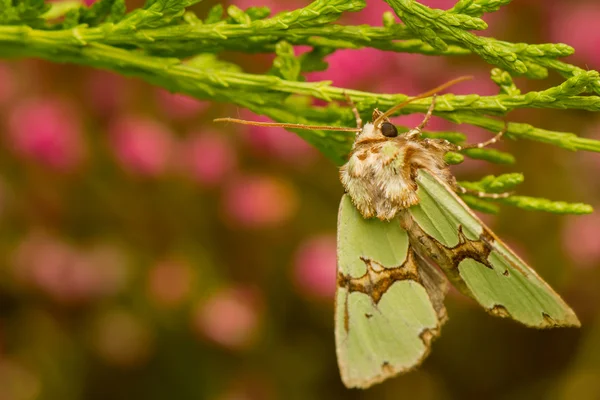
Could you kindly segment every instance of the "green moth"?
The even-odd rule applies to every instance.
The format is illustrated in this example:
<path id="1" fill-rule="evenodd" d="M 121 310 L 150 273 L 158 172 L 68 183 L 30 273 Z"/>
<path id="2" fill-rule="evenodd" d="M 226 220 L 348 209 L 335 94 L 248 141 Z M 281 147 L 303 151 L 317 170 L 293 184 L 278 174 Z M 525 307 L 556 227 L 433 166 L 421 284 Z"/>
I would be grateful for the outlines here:
<path id="1" fill-rule="evenodd" d="M 265 126 L 279 126 L 309 129 L 351 130 L 358 132 L 348 161 L 340 170 L 340 178 L 346 192 L 339 206 L 337 242 L 338 255 L 337 288 L 335 299 L 335 334 L 338 363 L 343 383 L 350 388 L 365 388 L 418 366 L 429 353 L 433 339 L 439 336 L 447 315 L 443 302 L 449 282 L 461 292 L 475 300 L 491 315 L 509 318 L 533 328 L 577 327 L 581 324 L 572 309 L 538 275 L 491 232 L 456 193 L 469 191 L 459 186 L 444 160 L 445 153 L 472 147 L 483 147 L 496 142 L 503 132 L 487 142 L 462 147 L 440 139 L 423 139 L 420 134 L 433 112 L 435 96 L 423 122 L 417 127 L 401 135 L 387 117 L 407 103 L 433 94 L 463 79 L 459 78 L 429 92 L 410 99 L 384 113 L 374 110 L 372 122 L 363 126 L 358 112 L 353 106 L 358 128 L 347 128 L 252 122 L 227 118 L 219 120 Z M 480 196 L 503 196 L 475 193 Z"/>
<path id="2" fill-rule="evenodd" d="M 335 315 L 335 332 L 338 361 L 342 379 L 347 387 L 365 388 L 417 366 L 429 353 L 432 340 L 438 336 L 447 316 L 443 303 L 448 281 L 461 292 L 477 301 L 487 312 L 495 316 L 511 318 L 529 327 L 542 328 L 580 326 L 574 311 L 538 275 L 493 234 L 459 197 L 456 191 L 467 191 L 457 185 L 444 160 L 445 152 L 466 149 L 440 139 L 421 139 L 421 132 L 433 110 L 434 101 L 422 124 L 401 136 L 387 118 L 394 110 L 383 113 L 374 111 L 373 122 L 365 125 L 357 135 L 349 160 L 340 170 L 341 181 L 346 190 L 340 205 L 338 220 L 338 270 Z M 499 139 L 501 131 L 494 139 L 471 147 L 483 147 Z M 436 263 L 445 275 L 440 273 L 432 263 Z"/>

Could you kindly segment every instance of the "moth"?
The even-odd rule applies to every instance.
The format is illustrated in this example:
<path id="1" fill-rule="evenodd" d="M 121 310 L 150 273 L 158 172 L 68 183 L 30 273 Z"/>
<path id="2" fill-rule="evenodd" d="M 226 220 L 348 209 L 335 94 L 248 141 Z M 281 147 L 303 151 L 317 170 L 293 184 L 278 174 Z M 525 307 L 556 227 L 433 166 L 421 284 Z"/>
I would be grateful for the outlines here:
<path id="1" fill-rule="evenodd" d="M 352 130 L 357 132 L 347 163 L 340 168 L 340 178 L 345 191 L 339 207 L 337 237 L 337 289 L 335 297 L 335 333 L 337 357 L 342 381 L 348 388 L 367 388 L 388 378 L 415 368 L 425 359 L 448 317 L 443 302 L 449 283 L 465 295 L 475 300 L 491 315 L 511 319 L 533 328 L 576 327 L 581 325 L 574 312 L 540 276 L 503 243 L 469 208 L 456 193 L 468 191 L 459 186 L 444 159 L 445 153 L 473 147 L 481 148 L 494 143 L 503 135 L 504 129 L 489 141 L 469 146 L 459 146 L 442 139 L 425 139 L 420 136 L 434 110 L 436 93 L 464 79 L 459 78 L 400 104 L 385 112 L 374 110 L 372 121 L 363 126 L 359 113 L 349 98 L 357 123 L 357 128 L 326 127 L 291 124 L 264 123 L 225 118 L 216 120 L 263 126 L 278 126 L 306 129 Z M 401 135 L 388 117 L 409 102 L 433 95 L 431 104 L 422 124 Z M 504 195 L 473 193 L 481 197 Z"/>

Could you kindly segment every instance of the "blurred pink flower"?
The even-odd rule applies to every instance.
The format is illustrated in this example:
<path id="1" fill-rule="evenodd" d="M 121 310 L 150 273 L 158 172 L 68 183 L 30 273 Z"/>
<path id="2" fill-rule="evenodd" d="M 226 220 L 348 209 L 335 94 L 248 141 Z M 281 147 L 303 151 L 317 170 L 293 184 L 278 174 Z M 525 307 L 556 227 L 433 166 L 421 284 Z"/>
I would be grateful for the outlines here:
<path id="1" fill-rule="evenodd" d="M 295 283 L 302 293 L 312 296 L 324 298 L 333 298 L 336 286 L 336 267 L 337 263 L 336 244 L 336 239 L 335 235 L 322 235 L 313 237 L 302 243 L 296 252 L 294 259 L 294 267 L 293 274 Z"/>
<path id="2" fill-rule="evenodd" d="M 360 88 L 366 86 L 373 86 L 374 82 L 379 82 L 387 76 L 389 71 L 389 65 L 402 56 L 392 52 L 381 52 L 380 50 L 371 48 L 365 48 L 361 49 L 345 49 L 339 50 L 324 59 L 329 64 L 329 68 L 325 71 L 318 71 L 305 74 L 308 81 L 332 81 L 335 86 L 350 88 Z"/>
<path id="3" fill-rule="evenodd" d="M 260 320 L 260 309 L 261 303 L 257 292 L 248 288 L 236 287 L 232 287 L 222 290 L 213 295 L 206 301 L 198 305 L 192 317 L 192 325 L 194 330 L 202 336 L 207 338 L 222 346 L 235 350 L 240 350 L 251 346 L 256 338 Z"/>
<path id="4" fill-rule="evenodd" d="M 600 214 L 595 213 L 581 216 L 568 216 L 563 231 L 563 245 L 570 258 L 580 267 L 596 267 L 600 266 Z"/>
<path id="5" fill-rule="evenodd" d="M 551 27 L 549 40 L 552 42 L 565 43 L 576 49 L 575 57 L 588 64 L 589 68 L 596 68 L 600 67 L 600 32 L 597 26 L 600 16 L 600 5 L 596 2 L 553 2 L 548 5 L 550 23 L 546 25 Z"/>
<path id="6" fill-rule="evenodd" d="M 56 98 L 45 98 L 43 99 L 29 99 L 17 105 L 11 112 L 8 120 L 7 139 L 9 145 L 15 153 L 24 158 L 32 160 L 59 171 L 66 172 L 72 170 L 81 164 L 85 155 L 85 148 L 77 109 L 70 104 Z"/>
<path id="7" fill-rule="evenodd" d="M 382 26 L 382 17 L 384 12 L 389 11 L 394 12 L 391 8 L 386 2 L 382 1 L 371 1 L 366 3 L 366 7 L 362 10 L 356 13 L 348 13 L 342 16 L 344 19 L 348 19 L 350 24 L 367 24 L 375 26 Z M 398 21 L 397 15 L 396 20 Z"/>
<path id="8" fill-rule="evenodd" d="M 173 134 L 168 127 L 155 120 L 149 118 L 136 116 L 124 116 L 110 125 L 110 137 L 116 157 L 123 168 L 129 172 L 137 175 L 154 177 L 162 175 L 167 171 L 172 160 L 172 153 L 175 145 Z"/>
<path id="9" fill-rule="evenodd" d="M 480 17 L 482 19 L 488 24 L 488 29 L 481 31 L 480 35 L 497 37 L 500 39 L 502 39 L 506 32 L 506 26 L 508 25 L 508 21 L 510 17 L 510 9 L 505 6 L 492 13 L 487 13 Z"/>
<path id="10" fill-rule="evenodd" d="M 128 311 L 122 310 L 112 310 L 101 315 L 95 322 L 92 333 L 93 345 L 95 351 L 106 363 L 125 368 L 132 368 L 143 365 L 148 361 L 154 349 L 154 340 L 151 329 L 138 317 Z"/>
<path id="11" fill-rule="evenodd" d="M 254 150 L 262 155 L 270 156 L 284 162 L 298 166 L 307 166 L 315 160 L 318 153 L 316 149 L 298 136 L 297 134 L 288 131 L 283 128 L 274 128 L 250 126 L 239 129 L 244 132 L 243 137 L 246 143 Z M 241 118 L 254 121 L 265 122 L 274 122 L 264 116 L 260 116 L 244 110 L 241 114 Z"/>
<path id="12" fill-rule="evenodd" d="M 297 209 L 297 200 L 296 193 L 288 183 L 273 177 L 257 175 L 253 176 L 241 176 L 233 180 L 226 189 L 224 196 L 224 206 L 227 217 L 236 225 L 248 228 L 265 228 L 278 226 L 287 221 L 294 215 Z"/>
<path id="13" fill-rule="evenodd" d="M 85 85 L 87 94 L 94 112 L 102 116 L 111 114 L 121 109 L 127 103 L 131 101 L 130 94 L 131 82 L 124 77 L 111 72 L 99 70 L 90 70 Z"/>
<path id="14" fill-rule="evenodd" d="M 0 105 L 5 105 L 13 96 L 16 93 L 17 85 L 15 81 L 15 77 L 10 67 L 5 63 L 0 63 Z"/>
<path id="15" fill-rule="evenodd" d="M 151 298 L 158 304 L 165 307 L 175 307 L 181 304 L 189 295 L 192 289 L 193 281 L 193 272 L 191 268 L 188 264 L 174 260 L 167 260 L 158 263 L 150 269 L 148 274 L 147 289 Z"/>
<path id="16" fill-rule="evenodd" d="M 37 232 L 30 235 L 21 242 L 13 255 L 13 270 L 16 278 L 21 282 L 39 290 L 57 302 L 68 304 L 78 304 L 113 295 L 123 287 L 126 278 L 124 261 L 120 253 L 115 248 L 101 246 L 85 251 L 77 249 L 66 243 L 42 233 Z"/>
<path id="17" fill-rule="evenodd" d="M 181 153 L 178 157 L 182 164 L 184 171 L 200 184 L 211 186 L 219 184 L 235 169 L 237 162 L 235 151 L 229 140 L 225 138 L 223 133 L 214 132 L 192 133 L 182 142 L 178 148 Z"/>
<path id="18" fill-rule="evenodd" d="M 164 89 L 157 89 L 156 93 L 158 105 L 165 113 L 168 118 L 178 120 L 191 118 L 203 112 L 210 106 L 209 102 L 201 101 L 184 94 L 176 93 L 172 93 Z"/>

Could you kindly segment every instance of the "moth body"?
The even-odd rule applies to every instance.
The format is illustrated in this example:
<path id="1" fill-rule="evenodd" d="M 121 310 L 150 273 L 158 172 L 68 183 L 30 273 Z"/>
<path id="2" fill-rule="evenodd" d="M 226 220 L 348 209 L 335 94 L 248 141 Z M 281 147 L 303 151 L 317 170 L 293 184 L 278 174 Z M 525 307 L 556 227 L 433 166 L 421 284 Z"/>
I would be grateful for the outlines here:
<path id="1" fill-rule="evenodd" d="M 378 127 L 371 123 L 367 123 L 362 130 L 358 133 L 347 163 L 339 169 L 341 182 L 352 201 L 364 218 L 376 217 L 381 220 L 391 220 L 402 210 L 418 204 L 417 185 L 415 180 L 418 169 L 425 168 L 451 186 L 455 187 L 455 181 L 444 159 L 445 153 L 451 150 L 451 144 L 444 140 L 432 139 L 420 139 L 419 133 L 412 130 L 399 136 L 395 127 L 386 121 Z"/>

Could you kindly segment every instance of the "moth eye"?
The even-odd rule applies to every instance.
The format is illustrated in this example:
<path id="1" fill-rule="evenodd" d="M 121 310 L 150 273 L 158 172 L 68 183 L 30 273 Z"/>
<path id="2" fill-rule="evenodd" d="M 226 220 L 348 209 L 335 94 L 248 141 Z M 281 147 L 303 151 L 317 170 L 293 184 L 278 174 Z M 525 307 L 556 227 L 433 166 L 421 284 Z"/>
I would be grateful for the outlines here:
<path id="1" fill-rule="evenodd" d="M 394 125 L 389 122 L 383 122 L 380 129 L 381 129 L 381 133 L 386 137 L 397 137 L 398 133 L 397 129 Z"/>

